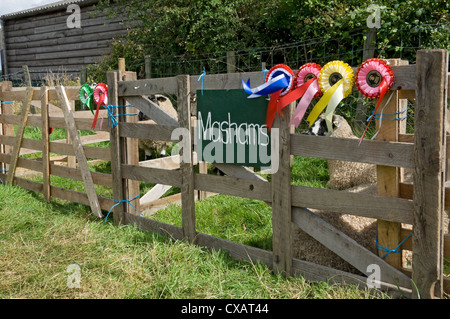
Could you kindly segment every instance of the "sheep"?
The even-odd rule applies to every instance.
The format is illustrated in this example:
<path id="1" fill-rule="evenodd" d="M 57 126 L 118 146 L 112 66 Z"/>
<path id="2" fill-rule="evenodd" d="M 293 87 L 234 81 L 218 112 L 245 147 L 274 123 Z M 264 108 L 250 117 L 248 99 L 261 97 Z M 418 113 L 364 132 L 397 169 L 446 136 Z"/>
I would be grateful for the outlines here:
<path id="1" fill-rule="evenodd" d="M 376 183 L 377 179 L 376 170 L 376 166 L 371 164 L 334 160 L 328 159 L 328 166 L 330 178 L 327 184 L 327 188 L 338 189 L 348 189 L 360 185 Z M 329 135 L 324 115 L 322 115 L 312 126 L 307 133 L 308 135 L 327 136 L 342 138 L 357 138 L 353 133 L 351 128 L 343 116 L 333 115 L 333 132 Z"/>
<path id="2" fill-rule="evenodd" d="M 170 142 L 160 141 L 143 139 L 139 139 L 138 143 L 140 151 L 140 159 L 147 160 L 159 157 L 159 156 L 163 157 L 168 155 L 167 152 L 168 148 L 173 144 Z M 169 99 L 164 96 L 160 95 L 155 95 L 150 97 L 150 100 L 157 104 L 164 110 L 173 117 L 178 118 L 177 113 Z M 143 113 L 139 111 L 139 121 L 143 122 L 150 121 L 149 117 Z"/>

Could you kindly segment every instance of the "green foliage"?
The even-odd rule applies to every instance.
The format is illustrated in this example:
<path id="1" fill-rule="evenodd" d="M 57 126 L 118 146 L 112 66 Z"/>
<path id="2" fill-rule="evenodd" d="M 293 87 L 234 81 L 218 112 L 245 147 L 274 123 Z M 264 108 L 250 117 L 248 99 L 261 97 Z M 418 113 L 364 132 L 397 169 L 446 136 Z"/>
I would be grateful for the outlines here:
<path id="1" fill-rule="evenodd" d="M 233 50 L 273 46 L 319 38 L 330 41 L 326 46 L 309 49 L 308 55 L 316 59 L 326 58 L 329 52 L 362 52 L 363 41 L 354 41 L 352 34 L 356 31 L 364 33 L 368 29 L 366 21 L 371 13 L 367 9 L 370 4 L 379 5 L 381 12 L 381 28 L 377 30 L 378 57 L 389 58 L 400 57 L 414 61 L 416 48 L 450 48 L 450 36 L 448 24 L 450 3 L 444 0 L 387 1 L 337 0 L 333 1 L 315 0 L 270 0 L 266 1 L 248 0 L 194 0 L 190 1 L 180 0 L 117 0 L 118 4 L 114 4 L 112 0 L 103 0 L 97 6 L 111 15 L 123 15 L 129 24 L 129 34 L 114 41 L 112 54 L 97 68 L 92 68 L 91 73 L 97 82 L 104 79 L 104 71 L 117 69 L 117 58 L 122 57 L 126 58 L 128 68 L 138 72 L 138 76 L 143 74 L 144 56 L 148 55 L 162 59 L 173 59 L 176 55 L 180 61 L 194 55 L 202 55 Z M 360 58 L 353 63 L 361 63 Z"/>

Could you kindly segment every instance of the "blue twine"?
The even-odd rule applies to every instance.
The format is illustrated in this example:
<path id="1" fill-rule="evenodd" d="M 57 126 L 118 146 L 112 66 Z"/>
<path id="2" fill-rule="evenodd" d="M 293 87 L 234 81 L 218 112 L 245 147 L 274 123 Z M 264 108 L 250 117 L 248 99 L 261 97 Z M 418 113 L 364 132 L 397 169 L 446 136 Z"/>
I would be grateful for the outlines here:
<path id="1" fill-rule="evenodd" d="M 380 116 L 381 114 L 386 115 L 399 115 L 404 113 L 408 110 L 406 109 L 403 110 L 403 111 L 392 113 L 375 113 L 375 111 L 374 110 L 372 114 L 367 120 L 368 123 L 373 116 L 376 119 L 380 119 Z M 385 118 L 382 118 L 382 120 L 393 121 L 397 121 L 402 120 L 407 118 L 407 115 L 404 116 L 399 118 L 393 118 L 389 119 Z"/>
<path id="2" fill-rule="evenodd" d="M 0 169 L 0 172 L 4 172 L 8 171 L 8 169 Z M 3 186 L 5 186 L 1 178 L 0 177 L 0 181 Z"/>
<path id="3" fill-rule="evenodd" d="M 266 75 L 268 71 L 269 73 L 269 70 L 265 69 L 263 71 L 262 69 L 263 75 L 263 81 L 265 81 Z"/>
<path id="4" fill-rule="evenodd" d="M 403 116 L 405 117 L 397 118 L 388 119 L 386 118 L 382 118 L 382 120 L 391 121 L 397 121 L 402 120 L 407 118 L 407 116 Z M 380 117 L 376 116 L 373 117 L 376 119 L 380 119 Z"/>
<path id="5" fill-rule="evenodd" d="M 198 79 L 199 82 L 201 79 L 201 93 L 203 96 L 204 82 L 204 77 L 206 74 L 205 70 L 204 69 Z"/>
<path id="6" fill-rule="evenodd" d="M 388 254 L 393 253 L 400 253 L 402 252 L 401 248 L 399 251 L 399 248 L 408 238 L 412 236 L 412 233 L 408 236 L 398 244 L 396 248 L 392 250 L 385 247 L 379 245 L 378 242 L 378 238 L 376 235 L 376 243 L 377 249 L 383 251 L 388 252 L 382 257 L 380 258 L 384 259 Z"/>
<path id="7" fill-rule="evenodd" d="M 0 102 L 0 104 L 13 104 L 13 102 Z"/>
<path id="8" fill-rule="evenodd" d="M 110 127 L 114 127 L 118 125 L 118 121 L 117 121 L 116 117 L 121 116 L 128 116 L 139 115 L 139 113 L 135 113 L 129 114 L 128 113 L 122 114 L 114 114 L 112 110 L 113 108 L 128 107 L 132 107 L 132 105 L 107 105 L 109 106 L 104 106 L 107 111 Z"/>
<path id="9" fill-rule="evenodd" d="M 142 213 L 139 212 L 134 205 L 133 205 L 129 202 L 140 197 L 140 195 L 138 195 L 133 198 L 126 200 L 119 200 L 121 201 L 114 200 L 115 204 L 111 207 L 105 219 L 105 224 L 107 221 L 108 217 L 113 209 L 113 208 L 122 203 L 127 203 L 131 206 L 142 216 L 143 216 Z"/>

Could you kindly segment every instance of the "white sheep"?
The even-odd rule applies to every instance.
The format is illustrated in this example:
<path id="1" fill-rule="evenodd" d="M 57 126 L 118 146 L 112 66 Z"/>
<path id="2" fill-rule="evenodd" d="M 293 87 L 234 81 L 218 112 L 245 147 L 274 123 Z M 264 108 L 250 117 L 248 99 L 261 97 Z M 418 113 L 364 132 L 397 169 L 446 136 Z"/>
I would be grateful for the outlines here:
<path id="1" fill-rule="evenodd" d="M 370 184 L 374 184 L 377 180 L 376 169 L 375 165 L 370 164 L 328 159 L 328 166 L 330 178 L 327 187 L 334 189 L 348 189 L 359 185 Z M 329 135 L 324 115 L 321 115 L 308 132 L 309 135 L 328 136 L 342 138 L 357 138 L 353 133 L 350 126 L 343 116 L 333 115 L 333 132 Z"/>
<path id="2" fill-rule="evenodd" d="M 147 139 L 139 139 L 138 143 L 140 151 L 142 151 L 144 154 L 139 157 L 145 159 L 143 160 L 148 160 L 167 155 L 167 150 L 172 144 L 171 142 L 159 141 Z M 159 105 L 159 107 L 175 118 L 178 118 L 177 112 L 174 108 L 170 100 L 164 96 L 160 95 L 155 95 L 150 97 L 150 101 L 151 100 Z M 139 121 L 151 121 L 148 116 L 139 111 Z"/>

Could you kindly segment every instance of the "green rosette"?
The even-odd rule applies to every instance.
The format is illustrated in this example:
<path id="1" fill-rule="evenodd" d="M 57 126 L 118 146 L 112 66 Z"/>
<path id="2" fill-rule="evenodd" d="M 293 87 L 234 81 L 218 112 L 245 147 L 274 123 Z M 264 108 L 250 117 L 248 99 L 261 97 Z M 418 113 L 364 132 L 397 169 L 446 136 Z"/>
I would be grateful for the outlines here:
<path id="1" fill-rule="evenodd" d="M 93 89 L 87 84 L 85 84 L 81 86 L 80 91 L 80 99 L 81 103 L 89 108 L 92 113 L 93 114 L 94 114 L 93 107 Z"/>

